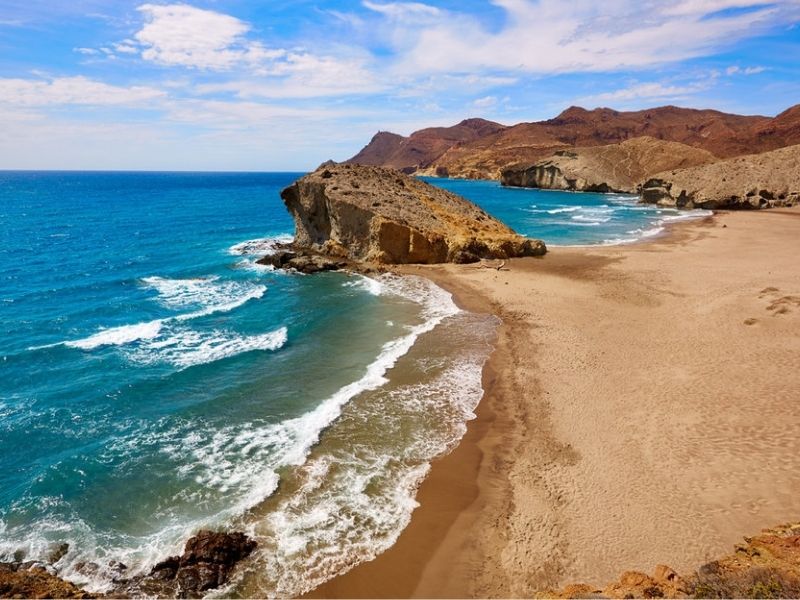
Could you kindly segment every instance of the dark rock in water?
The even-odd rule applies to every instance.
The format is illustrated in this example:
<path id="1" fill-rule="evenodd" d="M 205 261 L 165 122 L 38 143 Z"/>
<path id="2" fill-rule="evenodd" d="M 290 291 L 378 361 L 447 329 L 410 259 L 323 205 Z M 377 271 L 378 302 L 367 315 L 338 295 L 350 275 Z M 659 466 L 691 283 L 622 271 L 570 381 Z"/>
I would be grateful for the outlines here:
<path id="1" fill-rule="evenodd" d="M 49 562 L 53 564 L 57 562 L 67 554 L 69 550 L 69 543 L 62 543 L 53 550 L 50 554 L 48 558 Z"/>
<path id="2" fill-rule="evenodd" d="M 272 266 L 277 269 L 293 269 L 299 272 L 307 274 L 328 271 L 340 270 L 350 266 L 349 262 L 341 258 L 331 257 L 311 252 L 301 251 L 293 251 L 283 250 L 264 257 L 257 261 L 258 264 Z"/>
<path id="3" fill-rule="evenodd" d="M 20 563 L 0 563 L 0 598 L 93 598 L 94 596 L 70 583 L 49 572 L 42 566 L 31 566 L 27 568 Z"/>
<path id="4" fill-rule="evenodd" d="M 237 563 L 248 556 L 257 546 L 256 542 L 242 533 L 222 533 L 203 530 L 188 540 L 182 555 L 169 557 L 155 565 L 148 575 L 123 582 L 109 595 L 116 597 L 123 595 L 192 598 L 200 598 L 209 590 L 218 588 L 226 583 Z"/>

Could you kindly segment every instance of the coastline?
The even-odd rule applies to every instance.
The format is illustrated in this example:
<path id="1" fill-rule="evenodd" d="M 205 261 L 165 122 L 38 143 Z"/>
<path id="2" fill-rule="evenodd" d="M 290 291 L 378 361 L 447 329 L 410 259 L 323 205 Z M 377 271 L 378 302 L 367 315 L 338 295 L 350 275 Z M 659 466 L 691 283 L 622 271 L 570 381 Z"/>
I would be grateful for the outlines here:
<path id="1" fill-rule="evenodd" d="M 436 461 L 418 492 L 419 507 L 395 545 L 381 556 L 321 585 L 309 597 L 412 597 L 521 596 L 579 581 L 601 584 L 632 568 L 650 572 L 658 562 L 685 572 L 726 551 L 742 536 L 800 515 L 800 460 L 788 435 L 800 425 L 800 412 L 791 406 L 788 391 L 798 388 L 796 348 L 800 345 L 799 309 L 793 304 L 800 270 L 779 252 L 800 228 L 797 208 L 747 213 L 720 213 L 711 218 L 671 224 L 668 235 L 636 244 L 590 248 L 561 247 L 544 258 L 511 260 L 507 272 L 456 266 L 406 267 L 402 272 L 424 275 L 452 293 L 459 307 L 502 317 L 495 348 L 483 372 L 485 395 L 458 448 Z M 703 349 L 714 360 L 671 365 L 691 343 L 693 324 L 699 341 L 711 334 Z M 761 422 L 747 426 L 761 411 L 748 406 L 744 394 L 762 389 L 771 409 Z M 633 329 L 608 342 L 574 325 L 611 334 L 629 313 L 635 313 Z M 752 333 L 745 342 L 747 361 L 726 359 L 724 343 Z M 682 325 L 670 326 L 666 315 L 680 316 L 682 302 L 698 313 Z M 714 261 L 738 249 L 742 257 L 727 264 Z M 638 370 L 630 365 L 646 350 L 652 351 Z M 717 423 L 708 420 L 722 409 L 731 415 Z M 657 383 L 652 399 L 636 391 Z M 788 327 L 789 334 L 776 341 L 774 331 Z M 602 402 L 580 403 L 589 393 Z M 654 326 L 652 341 L 640 330 Z M 704 298 L 705 286 L 717 295 Z M 754 251 L 754 241 L 769 247 Z"/>

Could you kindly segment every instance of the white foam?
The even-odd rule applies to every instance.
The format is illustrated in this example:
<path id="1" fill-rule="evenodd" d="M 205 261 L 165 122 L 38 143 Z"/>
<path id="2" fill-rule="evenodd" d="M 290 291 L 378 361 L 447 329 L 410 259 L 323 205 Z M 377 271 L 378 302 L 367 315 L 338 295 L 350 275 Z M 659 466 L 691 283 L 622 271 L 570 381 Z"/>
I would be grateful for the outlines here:
<path id="1" fill-rule="evenodd" d="M 104 329 L 86 338 L 74 341 L 63 342 L 64 346 L 87 350 L 91 350 L 102 346 L 113 345 L 117 346 L 126 344 L 141 340 L 152 339 L 159 335 L 164 322 L 163 320 L 153 320 L 153 321 Z"/>
<path id="2" fill-rule="evenodd" d="M 358 274 L 352 275 L 352 279 L 342 284 L 345 287 L 353 288 L 365 291 L 375 296 L 380 296 L 383 292 L 383 286 L 378 279 Z"/>
<path id="3" fill-rule="evenodd" d="M 229 312 L 243 305 L 251 300 L 261 298 L 267 290 L 266 286 L 231 282 L 215 284 L 216 278 L 188 280 L 174 280 L 155 277 L 142 279 L 146 285 L 160 291 L 159 301 L 167 306 L 178 308 L 194 305 L 206 305 L 199 310 L 151 321 L 105 329 L 82 339 L 57 343 L 46 347 L 62 345 L 89 351 L 107 345 L 121 346 L 143 340 L 148 340 L 158 337 L 165 325 L 176 322 L 184 322 L 222 312 Z M 28 348 L 32 350 L 39 348 Z"/>
<path id="4" fill-rule="evenodd" d="M 254 239 L 235 244 L 228 249 L 228 253 L 234 255 L 247 255 L 251 256 L 260 255 L 267 255 L 275 253 L 279 244 L 290 244 L 294 239 L 293 235 L 284 234 L 271 237 Z"/>
<path id="5" fill-rule="evenodd" d="M 563 207 L 549 210 L 545 211 L 549 214 L 558 214 L 562 213 L 573 212 L 581 210 L 582 206 L 574 206 L 570 207 Z"/>
<path id="6" fill-rule="evenodd" d="M 613 217 L 604 217 L 588 214 L 590 215 L 576 215 L 571 217 L 572 220 L 578 221 L 586 223 L 592 223 L 601 224 L 610 221 Z"/>
<path id="7" fill-rule="evenodd" d="M 245 304 L 251 300 L 261 298 L 265 293 L 267 288 L 262 285 L 258 285 L 251 288 L 238 297 L 229 300 L 223 303 L 209 306 L 203 309 L 191 313 L 178 315 L 171 318 L 177 321 L 186 321 L 221 312 L 229 312 Z"/>
<path id="8" fill-rule="evenodd" d="M 240 269 L 252 271 L 258 273 L 277 272 L 281 272 L 276 270 L 273 265 L 267 265 L 258 263 L 256 259 L 245 259 L 236 263 L 236 267 Z"/>
<path id="9" fill-rule="evenodd" d="M 171 364 L 182 369 L 202 364 L 206 364 L 255 350 L 274 351 L 284 346 L 287 341 L 287 329 L 283 327 L 275 331 L 258 335 L 244 336 L 229 332 L 216 330 L 206 333 L 189 330 L 178 331 L 164 338 L 160 338 L 142 344 L 130 353 L 131 360 L 145 364 L 163 362 Z"/>

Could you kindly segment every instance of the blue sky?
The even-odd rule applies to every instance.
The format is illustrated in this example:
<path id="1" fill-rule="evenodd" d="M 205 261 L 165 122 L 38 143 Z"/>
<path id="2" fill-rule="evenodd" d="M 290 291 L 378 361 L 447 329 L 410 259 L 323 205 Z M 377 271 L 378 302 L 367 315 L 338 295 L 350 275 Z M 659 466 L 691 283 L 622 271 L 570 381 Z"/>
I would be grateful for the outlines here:
<path id="1" fill-rule="evenodd" d="M 775 2 L 740 0 L 605 0 L 601 2 L 550 0 L 450 0 L 434 2 L 388 2 L 381 0 L 198 0 L 184 4 L 120 0 L 0 0 L 0 168 L 219 170 L 306 170 L 329 158 L 342 160 L 355 153 L 379 129 L 406 134 L 421 127 L 452 124 L 475 115 L 508 124 L 549 118 L 571 105 L 629 110 L 668 104 L 771 116 L 800 101 L 800 0 Z"/>

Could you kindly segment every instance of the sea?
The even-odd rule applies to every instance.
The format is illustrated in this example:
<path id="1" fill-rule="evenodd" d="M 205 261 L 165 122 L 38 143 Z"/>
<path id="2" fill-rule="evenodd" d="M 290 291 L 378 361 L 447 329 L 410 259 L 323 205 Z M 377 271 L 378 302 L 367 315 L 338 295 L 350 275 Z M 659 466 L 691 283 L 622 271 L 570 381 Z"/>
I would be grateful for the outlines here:
<path id="1" fill-rule="evenodd" d="M 179 552 L 187 538 L 201 528 L 241 529 L 260 542 L 256 553 L 220 596 L 296 596 L 390 548 L 411 518 L 417 488 L 435 459 L 456 446 L 482 397 L 481 370 L 490 353 L 498 322 L 494 316 L 461 311 L 447 292 L 423 278 L 332 273 L 309 276 L 271 270 L 255 263 L 278 242 L 290 240 L 294 228 L 278 194 L 302 173 L 0 172 L 0 543 L 0 560 L 47 560 L 62 543 L 69 547 L 55 565 L 61 575 L 97 593 L 112 589 L 114 578 L 146 572 L 159 560 Z M 518 231 L 556 245 L 629 243 L 660 233 L 669 221 L 705 215 L 639 206 L 631 196 L 506 189 L 493 182 L 435 179 L 430 182 L 465 196 Z"/>

